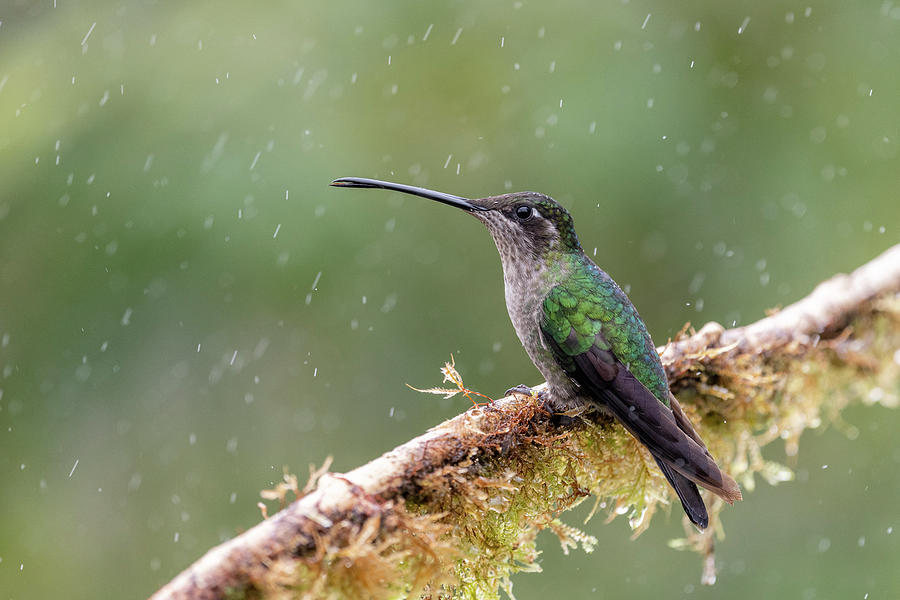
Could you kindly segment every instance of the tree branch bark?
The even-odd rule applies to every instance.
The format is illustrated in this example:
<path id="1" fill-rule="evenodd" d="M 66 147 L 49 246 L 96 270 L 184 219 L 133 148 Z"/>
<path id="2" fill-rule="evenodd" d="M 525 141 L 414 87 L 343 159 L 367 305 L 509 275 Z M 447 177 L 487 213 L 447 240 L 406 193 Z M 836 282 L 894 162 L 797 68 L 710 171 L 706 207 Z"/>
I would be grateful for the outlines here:
<path id="1" fill-rule="evenodd" d="M 482 408 L 472 408 L 347 474 L 323 474 L 316 489 L 265 521 L 209 551 L 155 594 L 154 600 L 261 597 L 381 597 L 423 591 L 451 593 L 455 586 L 482 586 L 467 570 L 467 551 L 453 541 L 458 538 L 484 552 L 513 556 L 531 546 L 535 530 L 550 526 L 565 545 L 590 544 L 588 537 L 554 519 L 561 510 L 578 502 L 590 491 L 612 498 L 614 504 L 644 507 L 632 519 L 643 528 L 657 502 L 666 502 L 667 487 L 644 464 L 646 457 L 615 427 L 596 414 L 585 419 L 561 419 L 545 413 L 533 398 L 513 395 Z M 853 389 L 862 378 L 877 386 L 879 377 L 897 377 L 900 331 L 900 247 L 896 245 L 849 275 L 837 275 L 822 283 L 806 298 L 752 324 L 730 330 L 711 322 L 695 333 L 659 349 L 670 380 L 693 420 L 698 420 L 713 452 L 745 486 L 768 467 L 757 454 L 758 447 L 788 430 L 795 442 L 810 416 L 822 412 L 821 390 L 815 387 L 816 374 L 848 369 L 841 386 Z M 508 549 L 499 544 L 499 520 L 515 512 L 521 530 Z M 806 388 L 792 388 L 784 372 L 798 362 L 814 366 Z M 612 483 L 622 470 L 626 478 L 642 478 L 641 497 L 627 496 Z M 798 407 L 791 424 L 770 413 L 773 402 Z M 523 494 L 537 506 L 524 517 L 517 504 Z M 777 428 L 774 434 L 759 434 L 759 424 Z M 540 494 L 554 496 L 550 505 L 540 505 Z M 531 494 L 534 481 L 544 493 Z M 495 591 L 505 575 L 489 584 Z"/>

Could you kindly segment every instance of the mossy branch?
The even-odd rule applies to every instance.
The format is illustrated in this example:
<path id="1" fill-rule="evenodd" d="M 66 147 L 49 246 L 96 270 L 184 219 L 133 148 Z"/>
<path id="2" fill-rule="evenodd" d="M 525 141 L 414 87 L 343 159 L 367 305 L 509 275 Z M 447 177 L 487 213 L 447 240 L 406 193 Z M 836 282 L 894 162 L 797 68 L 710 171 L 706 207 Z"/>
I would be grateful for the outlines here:
<path id="1" fill-rule="evenodd" d="M 559 514 L 592 494 L 598 499 L 594 509 L 627 516 L 636 533 L 647 527 L 656 507 L 672 500 L 668 487 L 647 453 L 623 429 L 595 412 L 565 420 L 544 411 L 533 397 L 513 396 L 471 409 L 347 474 L 315 473 L 305 491 L 289 485 L 302 498 L 237 537 L 214 548 L 156 593 L 154 598 L 368 598 L 435 597 L 490 598 L 511 587 L 509 577 L 514 571 L 537 570 L 535 536 L 544 527 L 556 533 L 565 550 L 580 545 L 589 551 L 595 540 L 558 520 Z M 789 468 L 763 460 L 760 447 L 783 438 L 787 455 L 796 454 L 801 432 L 826 422 L 841 425 L 840 412 L 852 400 L 896 406 L 900 366 L 900 244 L 848 275 L 838 275 L 822 283 L 808 297 L 751 325 L 727 330 L 714 322 L 659 349 L 674 391 L 720 464 L 738 480 L 746 492 L 753 490 L 756 473 L 772 484 L 792 478 Z M 696 549 L 706 556 L 705 580 L 714 579 L 713 538 L 721 529 L 722 502 L 710 496 L 711 527 L 703 535 L 686 526 L 687 536 L 672 546 Z"/>

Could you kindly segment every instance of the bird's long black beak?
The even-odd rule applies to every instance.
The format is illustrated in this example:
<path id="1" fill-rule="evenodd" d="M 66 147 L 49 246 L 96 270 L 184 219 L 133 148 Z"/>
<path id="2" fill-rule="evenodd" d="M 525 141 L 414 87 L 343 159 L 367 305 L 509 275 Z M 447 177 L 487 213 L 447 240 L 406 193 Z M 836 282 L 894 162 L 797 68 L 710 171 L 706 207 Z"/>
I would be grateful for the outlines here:
<path id="1" fill-rule="evenodd" d="M 334 180 L 330 185 L 337 187 L 366 188 L 381 188 L 419 196 L 453 206 L 471 212 L 487 210 L 487 209 L 476 205 L 466 198 L 441 192 L 403 184 L 365 178 L 351 177 L 342 177 Z"/>

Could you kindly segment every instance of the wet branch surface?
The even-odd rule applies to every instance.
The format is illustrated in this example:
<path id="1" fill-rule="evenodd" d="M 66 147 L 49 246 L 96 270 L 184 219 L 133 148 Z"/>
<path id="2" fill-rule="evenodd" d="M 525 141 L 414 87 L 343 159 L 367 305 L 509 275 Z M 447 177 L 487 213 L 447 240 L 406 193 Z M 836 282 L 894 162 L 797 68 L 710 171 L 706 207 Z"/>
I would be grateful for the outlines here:
<path id="1" fill-rule="evenodd" d="M 534 398 L 516 394 L 464 412 L 347 474 L 323 473 L 314 489 L 273 516 L 211 550 L 157 592 L 153 599 L 398 597 L 404 594 L 449 597 L 462 590 L 495 596 L 510 574 L 534 561 L 534 534 L 545 527 L 557 534 L 565 549 L 581 544 L 589 549 L 591 537 L 558 521 L 559 514 L 591 494 L 608 499 L 611 509 L 631 505 L 630 519 L 637 532 L 646 527 L 657 504 L 669 502 L 667 487 L 649 459 L 620 429 L 595 412 L 573 420 L 549 414 Z M 714 322 L 659 349 L 673 389 L 719 461 L 749 491 L 755 473 L 774 483 L 791 477 L 788 468 L 763 461 L 758 448 L 775 439 L 784 439 L 787 454 L 795 453 L 800 434 L 823 414 L 835 415 L 849 402 L 868 397 L 876 386 L 896 390 L 900 357 L 900 251 L 898 244 L 849 275 L 836 275 L 817 286 L 807 297 L 748 326 L 727 329 Z M 712 504 L 710 534 L 689 532 L 683 544 L 706 555 L 709 568 L 721 504 Z M 897 403 L 896 394 L 880 393 L 881 404 Z M 842 400 L 835 400 L 834 389 L 846 390 Z"/>

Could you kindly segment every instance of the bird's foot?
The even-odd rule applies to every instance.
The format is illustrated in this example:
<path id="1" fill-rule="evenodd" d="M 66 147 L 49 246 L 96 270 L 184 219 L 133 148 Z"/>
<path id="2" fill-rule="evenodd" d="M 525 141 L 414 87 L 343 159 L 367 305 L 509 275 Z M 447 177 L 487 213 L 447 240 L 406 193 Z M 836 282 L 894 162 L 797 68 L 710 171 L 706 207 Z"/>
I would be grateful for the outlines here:
<path id="1" fill-rule="evenodd" d="M 509 396 L 515 394 L 530 396 L 535 397 L 539 397 L 532 388 L 524 384 L 520 384 L 508 389 L 504 394 L 504 396 Z"/>
<path id="2" fill-rule="evenodd" d="M 588 410 L 588 406 L 584 402 L 570 401 L 554 402 L 554 398 L 546 387 L 539 390 L 536 390 L 524 384 L 520 384 L 507 390 L 504 395 L 509 396 L 515 394 L 527 396 L 538 399 L 540 410 L 550 414 L 554 423 L 558 425 L 569 426 L 575 424 L 580 418 L 582 414 Z"/>
<path id="3" fill-rule="evenodd" d="M 537 399 L 541 410 L 549 413 L 553 413 L 552 406 L 552 399 L 549 391 L 545 388 L 538 390 L 535 389 L 523 384 L 520 384 L 507 390 L 505 396 L 516 394 L 528 396 Z"/>

